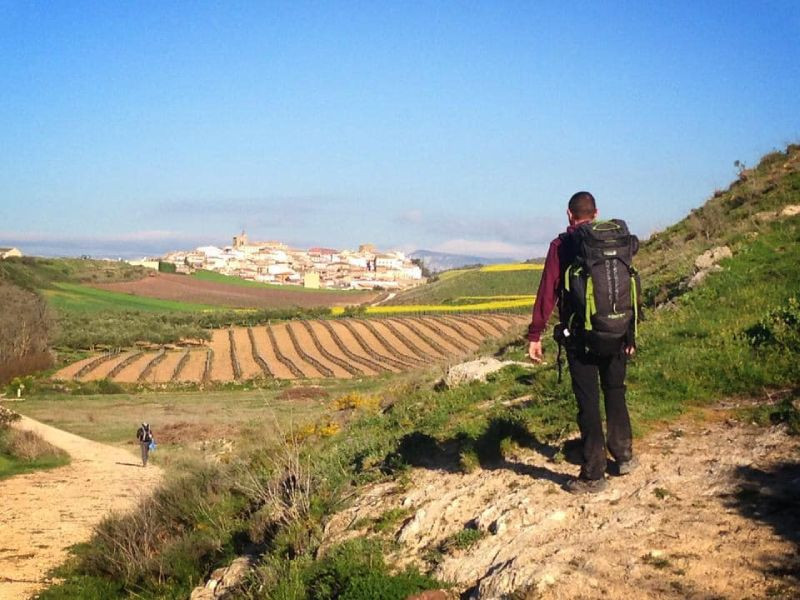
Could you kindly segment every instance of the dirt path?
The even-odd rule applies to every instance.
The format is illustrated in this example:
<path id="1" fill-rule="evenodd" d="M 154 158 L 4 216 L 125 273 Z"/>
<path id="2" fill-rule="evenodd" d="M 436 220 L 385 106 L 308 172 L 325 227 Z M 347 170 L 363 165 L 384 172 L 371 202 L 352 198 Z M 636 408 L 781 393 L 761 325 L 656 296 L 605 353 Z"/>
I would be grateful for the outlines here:
<path id="1" fill-rule="evenodd" d="M 35 432 L 52 444 L 66 451 L 72 458 L 70 465 L 56 469 L 15 476 L 0 482 L 0 596 L 2 600 L 27 598 L 45 585 L 47 572 L 67 559 L 67 547 L 89 539 L 94 525 L 108 512 L 129 509 L 160 480 L 162 473 L 158 467 L 141 468 L 138 457 L 123 449 L 100 444 L 23 417 L 15 426 Z"/>
<path id="2" fill-rule="evenodd" d="M 761 428 L 728 420 L 729 413 L 720 408 L 687 418 L 637 444 L 641 466 L 629 476 L 610 478 L 608 489 L 598 495 L 571 496 L 560 487 L 578 469 L 573 463 L 551 461 L 547 451 L 520 450 L 495 467 L 464 475 L 447 466 L 413 469 L 410 484 L 384 483 L 369 489 L 351 508 L 336 516 L 327 528 L 332 541 L 364 533 L 363 526 L 392 509 L 405 509 L 407 516 L 390 533 L 401 546 L 395 557 L 401 564 L 412 562 L 444 581 L 452 581 L 471 598 L 565 599 L 570 598 L 796 598 L 800 592 L 798 547 L 800 539 L 800 438 L 788 436 L 781 427 Z M 466 527 L 479 529 L 477 542 L 469 548 L 442 550 L 442 543 Z"/>

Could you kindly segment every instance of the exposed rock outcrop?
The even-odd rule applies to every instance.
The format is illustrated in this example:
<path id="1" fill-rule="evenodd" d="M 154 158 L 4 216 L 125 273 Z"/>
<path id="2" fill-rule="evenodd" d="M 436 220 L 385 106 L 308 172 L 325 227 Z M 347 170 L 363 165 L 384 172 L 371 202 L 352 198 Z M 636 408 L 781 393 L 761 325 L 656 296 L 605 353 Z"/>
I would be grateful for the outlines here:
<path id="1" fill-rule="evenodd" d="M 531 368 L 532 364 L 515 361 L 503 361 L 490 357 L 485 357 L 479 359 L 455 365 L 450 368 L 447 373 L 442 382 L 446 387 L 451 388 L 474 381 L 486 381 L 487 376 L 498 371 L 507 366 L 516 364 L 527 368 Z"/>

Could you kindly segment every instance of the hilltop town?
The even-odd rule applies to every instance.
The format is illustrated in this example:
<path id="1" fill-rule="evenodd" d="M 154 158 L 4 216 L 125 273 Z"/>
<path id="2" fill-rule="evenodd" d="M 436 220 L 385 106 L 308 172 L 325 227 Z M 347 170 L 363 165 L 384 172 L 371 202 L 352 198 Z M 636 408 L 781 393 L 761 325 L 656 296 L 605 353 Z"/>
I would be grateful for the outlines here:
<path id="1" fill-rule="evenodd" d="M 175 251 L 165 254 L 158 260 L 128 261 L 134 264 L 165 270 L 164 266 L 179 273 L 190 273 L 196 270 L 206 270 L 259 282 L 303 286 L 309 288 L 353 289 L 373 289 L 378 288 L 395 290 L 408 288 L 424 283 L 422 268 L 400 251 L 379 252 L 372 243 L 360 245 L 357 251 L 315 247 L 306 250 L 294 249 L 279 241 L 251 241 L 245 232 L 233 237 L 231 245 L 220 248 L 212 245 L 199 247 L 191 251 Z"/>

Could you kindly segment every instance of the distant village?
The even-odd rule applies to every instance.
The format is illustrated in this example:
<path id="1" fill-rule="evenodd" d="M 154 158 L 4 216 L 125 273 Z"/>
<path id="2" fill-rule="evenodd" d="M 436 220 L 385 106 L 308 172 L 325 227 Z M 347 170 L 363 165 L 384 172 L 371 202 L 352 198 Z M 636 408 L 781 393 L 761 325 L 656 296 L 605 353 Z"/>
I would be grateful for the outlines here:
<path id="1" fill-rule="evenodd" d="M 309 288 L 355 289 L 372 289 L 379 288 L 391 290 L 403 289 L 424 283 L 421 268 L 400 252 L 380 252 L 371 244 L 363 244 L 355 251 L 316 247 L 305 250 L 293 249 L 278 241 L 251 241 L 245 232 L 233 237 L 232 245 L 223 247 L 203 246 L 191 251 L 168 252 L 158 260 L 127 261 L 131 264 L 158 269 L 160 264 L 174 265 L 175 273 L 190 273 L 196 270 L 206 270 L 259 282 L 303 286 Z"/>

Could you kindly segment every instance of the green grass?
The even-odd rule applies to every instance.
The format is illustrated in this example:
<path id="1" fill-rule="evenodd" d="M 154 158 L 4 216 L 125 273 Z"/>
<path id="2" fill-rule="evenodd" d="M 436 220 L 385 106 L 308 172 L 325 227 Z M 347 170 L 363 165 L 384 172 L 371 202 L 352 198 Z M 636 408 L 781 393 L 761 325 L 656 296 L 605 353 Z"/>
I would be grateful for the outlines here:
<path id="1" fill-rule="evenodd" d="M 100 289 L 81 284 L 67 283 L 54 283 L 51 288 L 44 289 L 43 293 L 49 304 L 59 311 L 78 313 L 110 311 L 176 312 L 195 312 L 229 310 L 223 307 L 145 297 L 131 294 Z"/>
<path id="2" fill-rule="evenodd" d="M 542 271 L 534 270 L 487 272 L 477 268 L 471 269 L 449 271 L 441 274 L 436 281 L 398 294 L 390 303 L 395 304 L 442 304 L 458 302 L 459 298 L 474 296 L 507 296 L 532 295 L 536 293 Z"/>
<path id="3" fill-rule="evenodd" d="M 86 260 L 82 259 L 21 257 L 9 259 L 0 262 L 0 276 L 25 289 L 37 290 L 50 288 L 54 283 L 86 283 L 93 284 L 135 280 L 146 276 L 150 270 L 139 267 L 135 267 L 120 261 Z"/>
<path id="4" fill-rule="evenodd" d="M 69 463 L 69 459 L 65 457 L 61 457 L 49 456 L 29 461 L 16 458 L 0 452 L 0 480 L 16 475 L 44 469 L 50 469 L 63 466 Z"/>
<path id="5" fill-rule="evenodd" d="M 357 293 L 363 294 L 363 291 L 351 290 L 340 290 L 321 288 L 317 289 L 300 286 L 275 284 L 247 280 L 239 277 L 226 275 L 212 271 L 202 270 L 198 270 L 190 276 L 200 280 L 233 285 L 237 286 L 286 291 L 291 291 L 326 294 L 336 294 L 343 295 Z"/>
<path id="6" fill-rule="evenodd" d="M 324 521 L 364 484 L 406 476 L 409 467 L 456 469 L 495 465 L 514 448 L 516 452 L 564 453 L 563 441 L 575 428 L 575 402 L 567 379 L 558 385 L 553 364 L 556 349 L 551 339 L 544 340 L 548 365 L 534 368 L 507 367 L 487 380 L 447 390 L 435 385 L 436 370 L 383 381 L 373 392 L 382 395 L 382 413 L 354 413 L 338 434 L 309 437 L 299 451 L 308 459 L 308 508 L 297 518 L 271 529 L 260 504 L 237 509 L 224 494 L 219 496 L 226 523 L 242 520 L 249 535 L 256 531 L 266 546 L 263 562 L 249 592 L 256 597 L 303 600 L 341 596 L 354 580 L 371 594 L 351 597 L 396 597 L 376 593 L 388 584 L 383 576 L 366 583 L 357 564 L 382 565 L 384 549 L 351 548 L 335 558 L 318 558 Z M 723 262 L 723 271 L 710 275 L 702 286 L 690 291 L 681 289 L 669 304 L 650 311 L 641 328 L 639 352 L 629 368 L 628 401 L 637 437 L 690 409 L 733 395 L 761 398 L 766 390 L 798 388 L 797 351 L 786 345 L 764 343 L 755 347 L 747 333 L 758 323 L 767 323 L 800 292 L 796 267 L 800 262 L 800 217 L 732 231 L 730 240 L 735 257 Z M 536 283 L 528 281 L 526 290 L 490 290 L 468 270 L 439 279 L 445 297 L 530 293 Z M 649 269 L 660 263 L 660 252 L 684 252 L 678 242 L 666 249 L 656 243 L 645 245 L 639 258 Z M 184 542 L 169 539 L 159 559 L 175 573 L 181 572 L 171 564 L 181 562 L 172 550 Z M 206 572 L 222 563 L 219 554 L 196 555 L 195 573 Z M 760 207 L 800 202 L 800 186 L 795 193 L 755 203 Z M 170 574 L 158 581 L 159 588 L 186 591 L 185 581 Z M 505 348 L 501 356 L 522 360 L 527 344 L 521 340 Z M 74 569 L 65 586 L 98 573 L 84 567 Z M 778 419 L 789 424 L 796 422 L 796 409 L 781 405 Z M 257 456 L 276 456 L 275 449 L 266 445 L 253 455 L 240 458 L 258 465 Z M 293 481 L 280 469 L 259 471 L 265 479 L 278 476 L 277 482 Z M 188 508 L 184 520 L 188 532 L 203 519 Z M 467 532 L 458 544 L 472 544 L 477 534 Z M 757 176 L 780 182 L 770 171 Z M 785 157 L 769 158 L 781 169 Z M 534 400 L 506 403 L 524 396 Z M 531 275 L 523 271 L 496 275 Z M 386 520 L 392 524 L 397 514 L 389 514 Z M 101 582 L 115 579 L 106 573 Z M 708 243 L 722 238 L 709 235 Z"/>
<path id="7" fill-rule="evenodd" d="M 30 432 L 16 430 L 4 425 L 0 425 L 0 480 L 16 475 L 44 469 L 50 469 L 68 464 L 70 459 L 67 454 L 49 444 Z"/>

